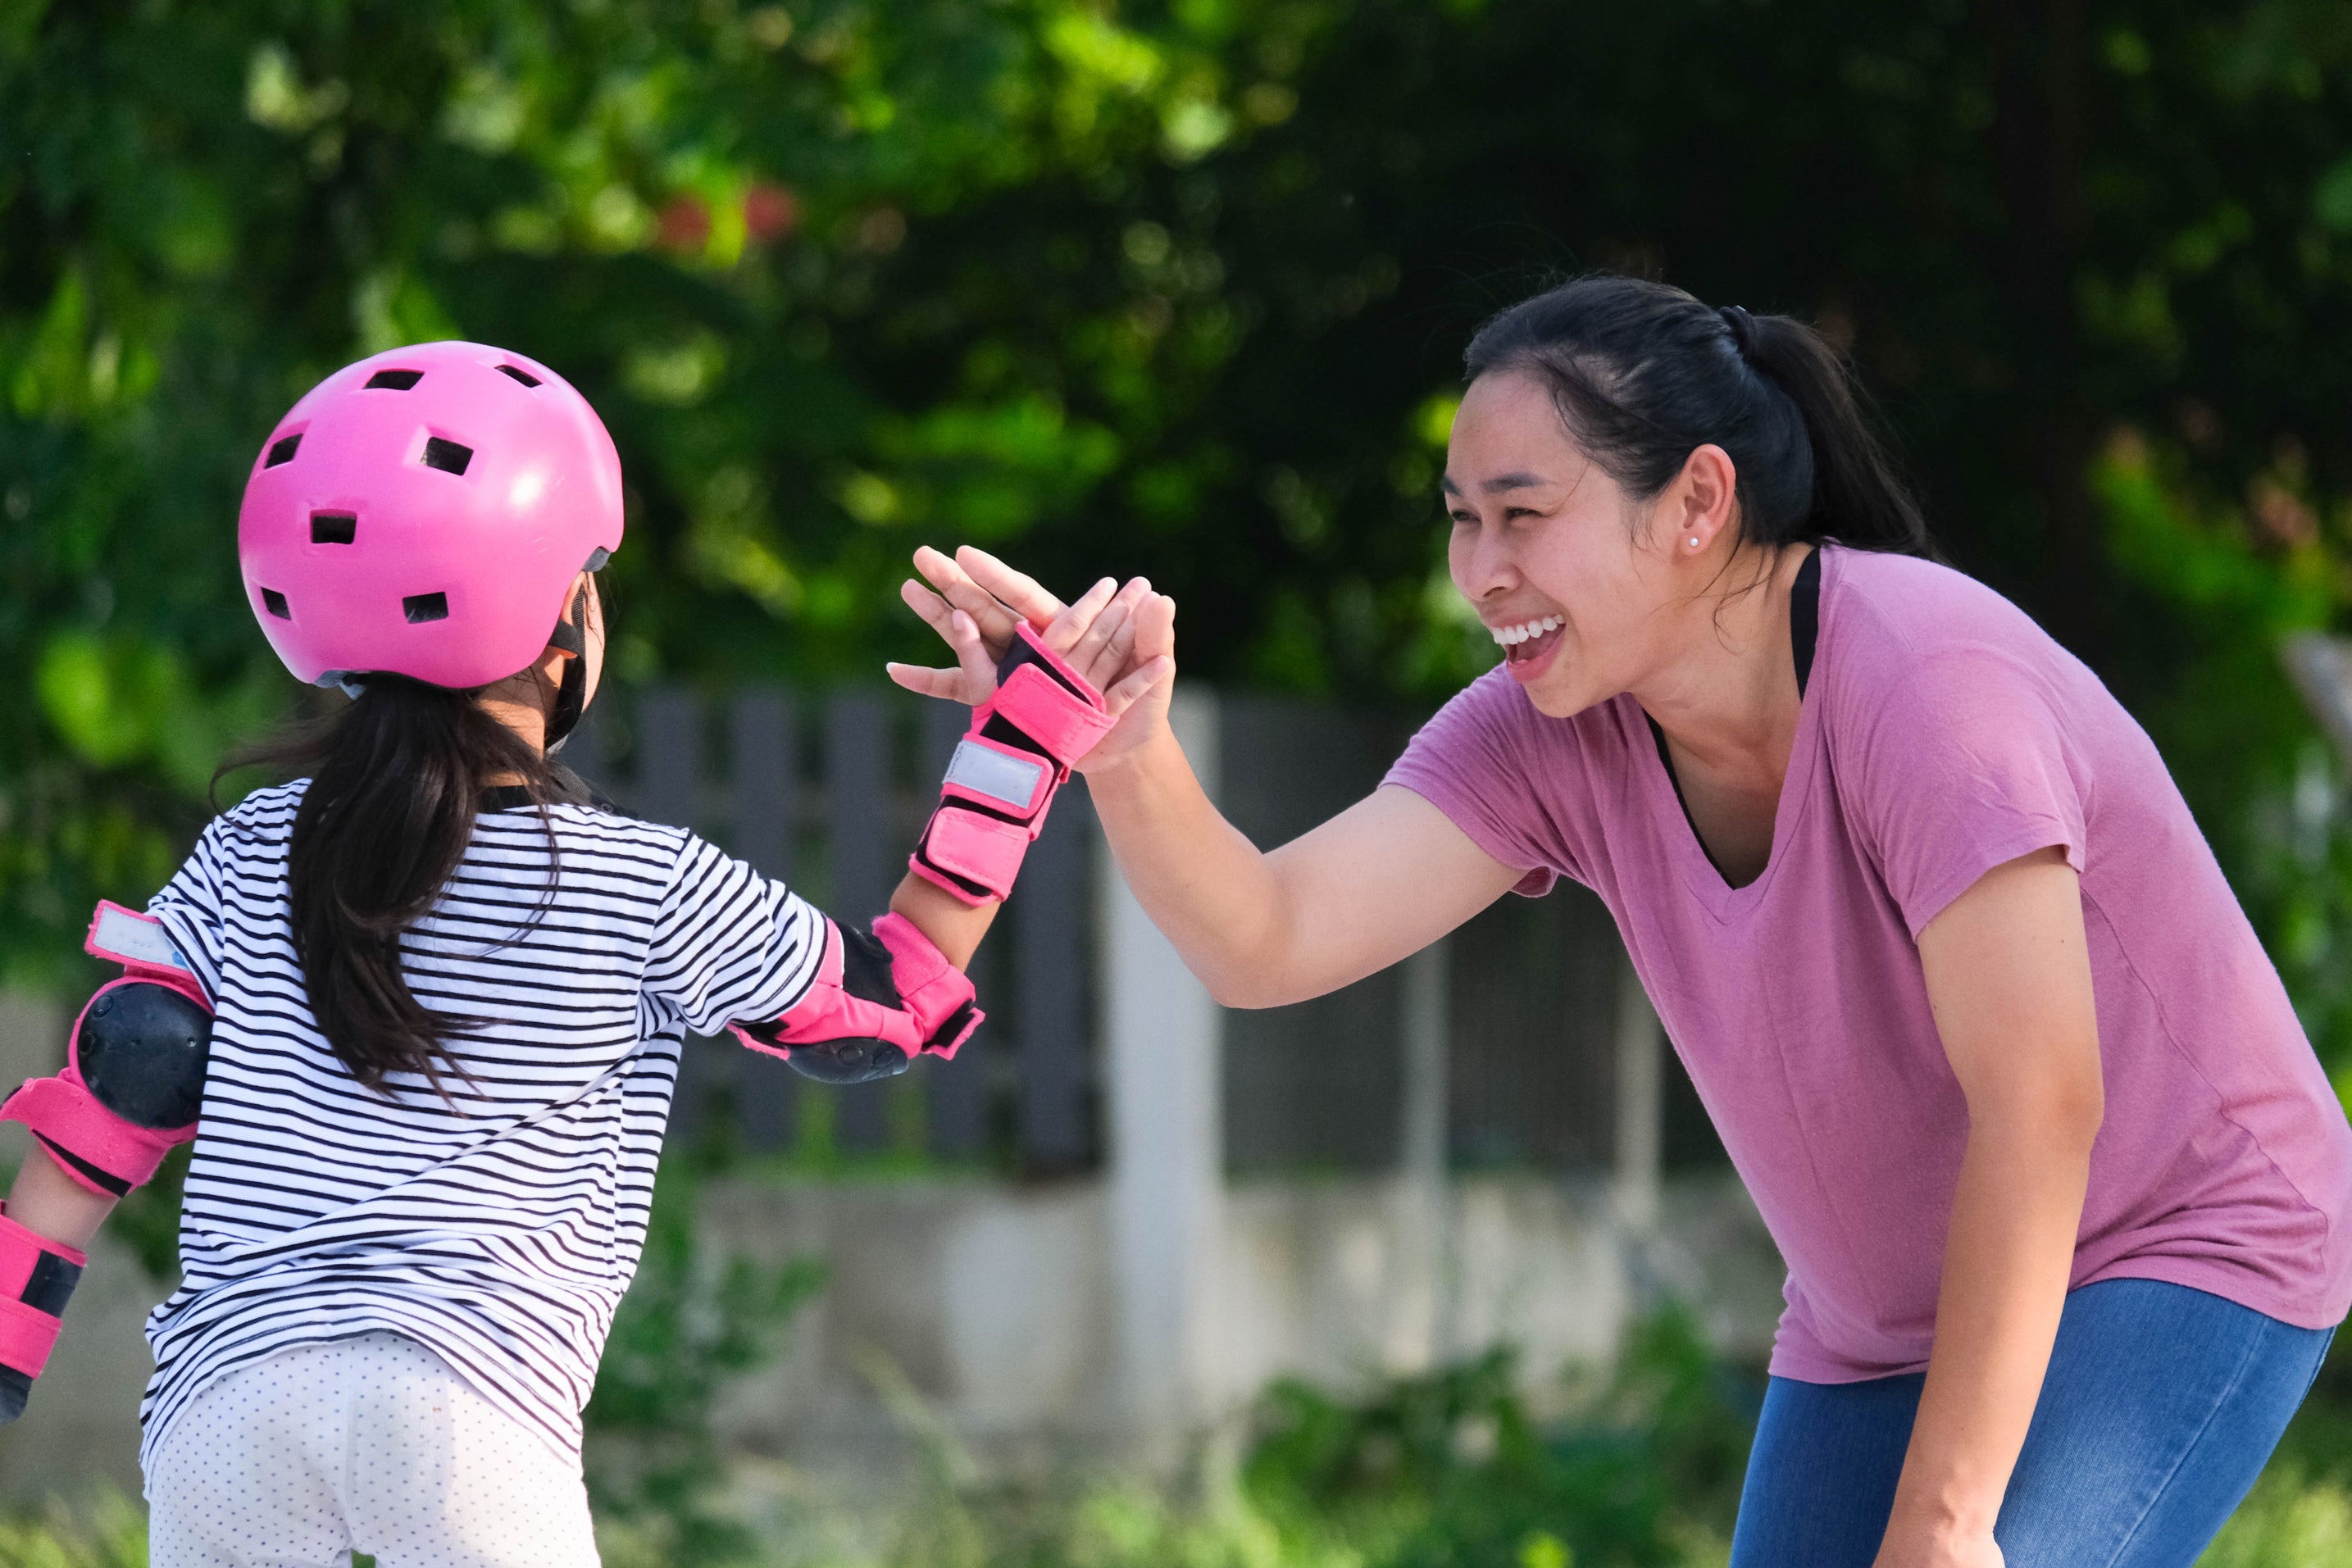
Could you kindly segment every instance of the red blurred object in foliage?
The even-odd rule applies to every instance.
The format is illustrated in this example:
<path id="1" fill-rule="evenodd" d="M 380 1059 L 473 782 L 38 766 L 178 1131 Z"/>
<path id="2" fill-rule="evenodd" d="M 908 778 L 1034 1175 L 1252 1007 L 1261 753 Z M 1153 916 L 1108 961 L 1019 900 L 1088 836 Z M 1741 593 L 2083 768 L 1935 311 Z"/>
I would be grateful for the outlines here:
<path id="1" fill-rule="evenodd" d="M 675 252 L 688 253 L 699 250 L 707 244 L 711 226 L 711 215 L 707 204 L 698 196 L 683 193 L 674 197 L 662 207 L 657 219 L 656 239 L 659 246 Z"/>
<path id="2" fill-rule="evenodd" d="M 753 242 L 765 244 L 789 235 L 800 220 L 800 207 L 797 198 L 787 187 L 765 181 L 753 183 L 744 195 L 743 213 L 746 229 Z"/>

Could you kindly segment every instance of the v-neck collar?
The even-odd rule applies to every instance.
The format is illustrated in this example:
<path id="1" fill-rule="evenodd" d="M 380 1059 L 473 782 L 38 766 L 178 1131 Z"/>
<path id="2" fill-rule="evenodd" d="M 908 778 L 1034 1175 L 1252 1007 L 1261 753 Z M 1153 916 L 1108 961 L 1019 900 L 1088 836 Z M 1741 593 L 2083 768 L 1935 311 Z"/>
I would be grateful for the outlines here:
<path id="1" fill-rule="evenodd" d="M 1798 662 L 1801 716 L 1776 807 L 1771 841 L 1766 863 L 1750 882 L 1736 886 L 1729 883 L 1707 849 L 1690 815 L 1673 768 L 1663 728 L 1635 704 L 1653 739 L 1654 768 L 1645 781 L 1654 811 L 1668 819 L 1661 827 L 1668 840 L 1677 840 L 1673 852 L 1685 883 L 1719 920 L 1727 920 L 1758 902 L 1784 859 L 1794 817 L 1810 791 L 1818 744 L 1818 650 L 1822 625 L 1821 611 L 1830 568 L 1826 559 L 1833 547 L 1825 541 L 1816 546 L 1799 570 L 1801 587 L 1814 590 L 1807 595 L 1793 584 L 1790 603 L 1792 655 Z"/>

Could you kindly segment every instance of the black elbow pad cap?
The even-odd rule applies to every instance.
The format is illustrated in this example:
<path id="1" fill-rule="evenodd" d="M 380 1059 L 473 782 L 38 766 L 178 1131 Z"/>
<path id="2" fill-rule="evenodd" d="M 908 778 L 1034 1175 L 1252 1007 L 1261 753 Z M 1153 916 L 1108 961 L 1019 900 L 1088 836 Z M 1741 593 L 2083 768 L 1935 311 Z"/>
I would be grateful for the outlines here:
<path id="1" fill-rule="evenodd" d="M 908 1070 L 909 1060 L 898 1046 L 875 1039 L 853 1037 L 829 1040 L 792 1045 L 786 1063 L 804 1076 L 819 1082 L 836 1084 L 854 1084 L 898 1076 Z"/>
<path id="2" fill-rule="evenodd" d="M 113 987 L 97 998 L 86 1012 L 75 1044 L 77 1066 L 85 1083 L 106 1108 L 134 1125 L 153 1130 L 181 1129 L 199 1120 L 208 1057 L 212 1016 L 187 997 L 163 985 L 135 982 Z"/>

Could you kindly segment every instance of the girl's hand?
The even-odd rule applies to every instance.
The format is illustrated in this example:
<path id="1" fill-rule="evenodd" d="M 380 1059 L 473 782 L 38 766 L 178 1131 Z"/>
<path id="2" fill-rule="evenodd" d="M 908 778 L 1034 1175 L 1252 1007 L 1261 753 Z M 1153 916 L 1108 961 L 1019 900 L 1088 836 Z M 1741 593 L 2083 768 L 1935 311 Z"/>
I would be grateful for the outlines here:
<path id="1" fill-rule="evenodd" d="M 1015 626 L 1025 618 L 1043 640 L 1105 695 L 1108 711 L 1121 721 L 1079 766 L 1088 771 L 1130 749 L 1163 727 L 1172 686 L 1174 602 L 1139 577 L 1118 590 L 1106 578 L 1073 604 L 1066 606 L 1034 580 L 981 550 L 964 546 L 952 559 L 927 547 L 916 552 L 915 566 L 931 586 L 909 580 L 902 588 L 903 600 L 947 641 L 959 661 L 952 671 L 894 664 L 886 666 L 892 680 L 915 692 L 978 706 L 995 692 L 995 667 L 1011 644 Z"/>

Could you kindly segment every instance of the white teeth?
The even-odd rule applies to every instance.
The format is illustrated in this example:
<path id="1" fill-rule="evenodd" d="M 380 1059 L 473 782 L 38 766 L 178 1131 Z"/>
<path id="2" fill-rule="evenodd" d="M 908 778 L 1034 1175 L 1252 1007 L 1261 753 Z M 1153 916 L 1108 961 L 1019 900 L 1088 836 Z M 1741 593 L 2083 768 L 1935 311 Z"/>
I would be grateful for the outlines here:
<path id="1" fill-rule="evenodd" d="M 1565 623 L 1561 618 L 1556 615 L 1543 618 L 1538 621 L 1509 626 L 1490 629 L 1490 633 L 1497 643 L 1507 647 L 1538 637 L 1559 628 Z"/>

